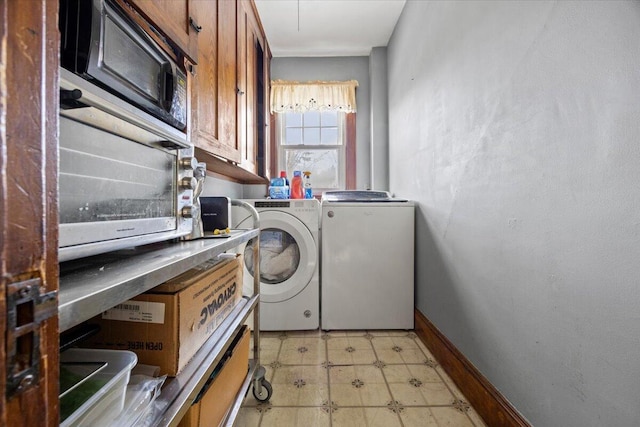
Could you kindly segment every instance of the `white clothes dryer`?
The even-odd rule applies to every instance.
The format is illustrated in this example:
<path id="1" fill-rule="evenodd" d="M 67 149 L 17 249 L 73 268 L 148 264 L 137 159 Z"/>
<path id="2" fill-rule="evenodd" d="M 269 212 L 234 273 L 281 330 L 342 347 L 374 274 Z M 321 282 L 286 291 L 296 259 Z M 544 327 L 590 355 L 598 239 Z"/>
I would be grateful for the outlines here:
<path id="1" fill-rule="evenodd" d="M 252 205 L 260 214 L 260 330 L 271 331 L 300 330 L 310 330 L 319 328 L 319 291 L 319 203 L 316 199 L 286 200 L 245 199 L 244 201 Z M 244 254 L 244 295 L 253 295 L 253 260 L 250 241 L 238 248 Z M 245 229 L 253 227 L 253 219 L 246 209 L 234 206 L 232 213 L 233 229 Z"/>

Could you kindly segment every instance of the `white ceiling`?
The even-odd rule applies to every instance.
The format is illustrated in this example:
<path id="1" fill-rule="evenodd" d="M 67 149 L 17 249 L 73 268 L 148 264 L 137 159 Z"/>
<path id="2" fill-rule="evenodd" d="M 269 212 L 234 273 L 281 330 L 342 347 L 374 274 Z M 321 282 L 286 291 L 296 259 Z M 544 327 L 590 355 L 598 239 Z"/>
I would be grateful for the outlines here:
<path id="1" fill-rule="evenodd" d="M 387 46 L 390 37 L 406 0 L 254 0 L 270 47 L 274 57 L 330 56 L 369 56 L 372 47 Z"/>

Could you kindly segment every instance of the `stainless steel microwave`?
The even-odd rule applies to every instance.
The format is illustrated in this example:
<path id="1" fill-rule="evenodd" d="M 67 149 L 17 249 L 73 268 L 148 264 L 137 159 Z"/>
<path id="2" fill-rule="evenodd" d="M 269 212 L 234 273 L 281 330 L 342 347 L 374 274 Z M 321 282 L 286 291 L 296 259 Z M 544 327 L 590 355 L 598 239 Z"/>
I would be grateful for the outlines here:
<path id="1" fill-rule="evenodd" d="M 59 159 L 59 257 L 60 262 L 123 248 L 178 238 L 192 232 L 192 217 L 196 214 L 193 202 L 193 190 L 197 184 L 193 173 L 198 161 L 193 157 L 194 149 L 184 133 L 131 104 L 62 68 L 60 72 Z"/>
<path id="2" fill-rule="evenodd" d="M 187 123 L 187 82 L 183 68 L 160 48 L 157 43 L 112 0 L 60 0 L 59 26 L 61 37 L 61 66 L 128 101 L 174 127 L 184 131 Z"/>

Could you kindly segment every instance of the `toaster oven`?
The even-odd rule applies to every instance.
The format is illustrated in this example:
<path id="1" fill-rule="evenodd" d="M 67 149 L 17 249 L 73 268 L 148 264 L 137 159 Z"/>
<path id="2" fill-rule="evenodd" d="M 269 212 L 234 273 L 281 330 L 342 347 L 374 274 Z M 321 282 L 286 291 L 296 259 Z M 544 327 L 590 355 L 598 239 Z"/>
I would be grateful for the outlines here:
<path id="1" fill-rule="evenodd" d="M 60 72 L 59 161 L 59 260 L 64 261 L 127 247 L 172 239 L 187 235 L 192 232 L 192 216 L 197 215 L 193 206 L 193 191 L 197 182 L 192 173 L 198 162 L 194 157 L 194 149 L 184 133 L 109 92 L 62 68 Z"/>

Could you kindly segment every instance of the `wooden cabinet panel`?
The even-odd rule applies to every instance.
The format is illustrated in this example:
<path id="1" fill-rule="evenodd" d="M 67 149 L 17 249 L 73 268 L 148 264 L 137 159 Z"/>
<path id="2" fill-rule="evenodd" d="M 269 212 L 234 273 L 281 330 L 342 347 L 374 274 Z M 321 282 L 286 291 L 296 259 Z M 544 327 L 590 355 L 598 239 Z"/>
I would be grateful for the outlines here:
<path id="1" fill-rule="evenodd" d="M 253 26 L 249 25 L 247 27 L 245 66 L 246 67 L 245 84 L 245 93 L 243 101 L 243 107 L 246 118 L 244 125 L 243 154 L 243 162 L 242 166 L 251 171 L 257 174 L 257 133 L 263 129 L 257 129 L 256 117 L 257 109 L 257 70 L 258 50 L 259 42 Z"/>
<path id="2" fill-rule="evenodd" d="M 197 150 L 197 156 L 210 163 L 213 156 L 224 159 L 254 175 L 265 175 L 266 147 L 267 135 L 265 122 L 266 102 L 268 98 L 268 60 L 266 42 L 253 1 L 249 0 L 178 0 L 169 2 L 160 0 L 130 0 L 141 12 L 167 34 L 175 34 L 177 42 L 184 42 L 185 29 L 193 33 L 193 27 L 189 27 L 189 19 L 193 19 L 200 27 L 197 39 L 197 63 L 191 68 L 190 83 L 190 121 L 189 134 Z M 242 172 L 237 176 L 246 176 Z M 215 170 L 211 164 L 210 169 Z"/>
<path id="3" fill-rule="evenodd" d="M 264 170 L 260 171 L 262 176 L 268 178 L 272 177 L 269 172 L 277 168 L 272 166 L 275 162 L 276 158 L 274 154 L 276 151 L 273 147 L 273 142 L 275 142 L 275 137 L 273 137 L 274 127 L 272 122 L 273 116 L 270 111 L 270 89 L 271 75 L 270 64 L 272 55 L 268 44 L 265 38 L 264 53 L 264 60 L 262 74 L 262 81 L 258 83 L 263 96 L 258 101 L 258 126 L 264 126 L 264 134 L 257 136 L 263 138 L 262 144 L 259 143 L 258 158 L 262 163 Z"/>
<path id="4" fill-rule="evenodd" d="M 198 146 L 207 151 L 214 152 L 218 149 L 218 72 L 217 55 L 218 49 L 217 26 L 217 1 L 194 1 L 192 11 L 199 21 L 205 24 L 200 34 L 199 61 L 190 77 L 191 81 L 191 140 Z"/>
<path id="5" fill-rule="evenodd" d="M 237 136 L 241 152 L 241 159 L 240 164 L 244 169 L 254 172 L 254 165 L 251 159 L 249 146 L 251 145 L 249 141 L 251 137 L 248 133 L 250 126 L 251 115 L 249 111 L 251 102 L 253 85 L 249 84 L 250 79 L 248 75 L 249 70 L 253 67 L 253 64 L 249 64 L 250 53 L 253 42 L 253 34 L 251 31 L 251 25 L 247 22 L 249 18 L 246 10 L 247 2 L 240 0 L 238 4 L 237 52 L 238 61 L 237 72 L 238 100 L 237 109 Z"/>
<path id="6" fill-rule="evenodd" d="M 2 88 L 6 88 L 0 95 L 0 138 L 2 142 L 0 161 L 0 174 L 3 184 L 0 188 L 0 217 L 3 218 L 0 239 L 0 256 L 3 261 L 0 267 L 0 362 L 0 388 L 3 392 L 0 398 L 0 425 L 16 426 L 58 426 L 58 325 L 55 313 L 14 344 L 7 329 L 9 323 L 7 291 L 12 284 L 32 279 L 40 285 L 36 292 L 55 292 L 58 288 L 57 235 L 58 210 L 57 201 L 58 66 L 59 34 L 57 26 L 58 0 L 33 0 L 24 8 L 24 3 L 4 0 L 0 2 L 0 31 L 5 42 L 0 47 Z M 8 385 L 7 372 L 17 373 L 26 369 L 29 356 L 34 354 L 33 337 L 39 348 L 39 355 L 36 359 L 38 376 L 31 381 L 25 378 L 23 391 L 8 397 L 5 391 Z M 26 330 L 35 316 L 31 304 L 26 302 L 16 311 L 17 321 Z M 12 361 L 9 357 L 11 347 L 17 351 Z"/>
<path id="7" fill-rule="evenodd" d="M 218 1 L 218 121 L 219 131 L 218 136 L 220 145 L 218 154 L 225 158 L 234 162 L 239 163 L 241 159 L 240 147 L 238 143 L 237 132 L 237 99 L 238 95 L 237 78 L 237 68 L 238 64 L 237 51 L 237 1 L 222 0 Z"/>
<path id="8" fill-rule="evenodd" d="M 183 0 L 129 0 L 144 16 L 148 20 L 155 26 L 157 30 L 162 32 L 182 50 L 186 56 L 190 58 L 193 62 L 198 62 L 198 28 L 204 29 L 209 24 L 203 22 L 197 17 L 190 15 L 192 5 L 199 3 L 214 3 L 207 1 Z"/>
<path id="9" fill-rule="evenodd" d="M 240 151 L 236 134 L 237 126 L 236 108 L 237 104 L 237 88 L 236 71 L 238 62 L 236 48 L 237 14 L 235 0 L 222 0 L 218 1 L 193 1 L 192 12 L 203 25 L 199 40 L 199 61 L 191 78 L 191 140 L 201 153 L 213 154 L 236 163 L 240 162 Z"/>
<path id="10" fill-rule="evenodd" d="M 238 114 L 238 136 L 242 152 L 241 166 L 251 172 L 261 176 L 266 176 L 267 127 L 266 118 L 266 101 L 268 97 L 268 85 L 264 85 L 268 78 L 268 57 L 265 40 L 253 2 L 249 0 L 241 0 L 239 11 L 238 46 L 238 58 L 241 58 L 238 65 L 238 84 L 242 95 L 239 97 Z"/>

